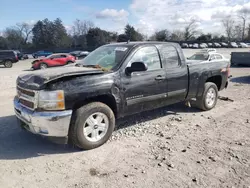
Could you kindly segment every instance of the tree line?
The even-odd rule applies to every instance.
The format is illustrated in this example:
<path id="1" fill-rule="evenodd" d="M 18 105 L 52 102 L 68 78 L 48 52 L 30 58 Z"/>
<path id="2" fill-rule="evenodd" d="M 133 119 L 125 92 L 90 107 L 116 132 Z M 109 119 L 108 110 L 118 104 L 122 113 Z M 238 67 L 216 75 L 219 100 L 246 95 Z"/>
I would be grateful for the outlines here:
<path id="1" fill-rule="evenodd" d="M 222 25 L 225 31 L 225 35 L 215 34 L 203 34 L 198 28 L 198 20 L 192 19 L 181 29 L 171 31 L 167 29 L 160 30 L 148 37 L 131 25 L 127 24 L 124 28 L 124 33 L 120 34 L 116 32 L 107 31 L 95 26 L 91 21 L 76 19 L 73 24 L 70 30 L 67 30 L 63 24 L 62 20 L 59 18 L 52 20 L 46 19 L 37 21 L 34 25 L 32 25 L 25 23 L 18 23 L 14 26 L 9 27 L 5 29 L 0 37 L 0 49 L 17 49 L 23 51 L 46 50 L 50 50 L 54 51 L 60 49 L 75 49 L 91 51 L 104 44 L 115 42 L 140 41 L 148 40 L 161 41 L 169 41 L 182 42 L 186 41 L 207 42 L 222 42 L 237 41 L 250 40 L 250 24 L 248 28 L 245 27 L 246 22 L 242 25 L 234 20 L 230 16 L 222 20 Z"/>

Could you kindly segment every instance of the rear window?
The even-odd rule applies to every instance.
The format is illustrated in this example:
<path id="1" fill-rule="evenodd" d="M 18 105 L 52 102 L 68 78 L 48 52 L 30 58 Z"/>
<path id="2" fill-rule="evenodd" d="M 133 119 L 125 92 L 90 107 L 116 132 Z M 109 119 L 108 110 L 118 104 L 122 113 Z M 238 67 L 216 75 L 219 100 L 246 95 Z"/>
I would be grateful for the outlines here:
<path id="1" fill-rule="evenodd" d="M 175 47 L 172 46 L 162 45 L 160 49 L 161 58 L 163 63 L 165 64 L 167 68 L 172 68 L 179 67 L 180 65 L 179 56 L 177 51 Z"/>
<path id="2" fill-rule="evenodd" d="M 187 59 L 192 60 L 199 60 L 203 61 L 208 60 L 208 56 L 209 58 L 208 54 L 195 54 Z"/>
<path id="3" fill-rule="evenodd" d="M 223 59 L 221 55 L 216 55 L 218 54 L 215 55 L 216 59 Z"/>

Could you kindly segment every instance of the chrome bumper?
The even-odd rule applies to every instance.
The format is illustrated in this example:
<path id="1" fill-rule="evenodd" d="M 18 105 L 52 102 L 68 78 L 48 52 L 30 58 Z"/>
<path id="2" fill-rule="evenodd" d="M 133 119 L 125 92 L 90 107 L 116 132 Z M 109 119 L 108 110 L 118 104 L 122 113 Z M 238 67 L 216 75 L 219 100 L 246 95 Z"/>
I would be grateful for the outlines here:
<path id="1" fill-rule="evenodd" d="M 14 107 L 17 118 L 27 125 L 25 128 L 32 133 L 50 137 L 67 137 L 72 113 L 72 110 L 59 111 L 47 112 L 39 112 L 33 111 L 21 106 L 19 102 L 17 97 L 15 97 L 14 102 Z"/>

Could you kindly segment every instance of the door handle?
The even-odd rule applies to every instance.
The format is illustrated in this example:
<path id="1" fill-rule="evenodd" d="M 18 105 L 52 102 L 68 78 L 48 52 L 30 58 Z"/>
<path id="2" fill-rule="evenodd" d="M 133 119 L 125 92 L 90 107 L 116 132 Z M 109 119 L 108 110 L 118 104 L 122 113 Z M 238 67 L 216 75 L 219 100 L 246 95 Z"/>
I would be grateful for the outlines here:
<path id="1" fill-rule="evenodd" d="M 154 79 L 157 80 L 163 80 L 167 77 L 159 75 Z"/>

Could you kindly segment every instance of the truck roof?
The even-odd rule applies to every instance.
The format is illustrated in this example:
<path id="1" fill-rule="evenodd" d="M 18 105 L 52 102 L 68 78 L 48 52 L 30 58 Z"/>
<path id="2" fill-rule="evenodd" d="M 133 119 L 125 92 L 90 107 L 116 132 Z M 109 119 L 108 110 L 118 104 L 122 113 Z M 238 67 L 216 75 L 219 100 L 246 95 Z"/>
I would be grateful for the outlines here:
<path id="1" fill-rule="evenodd" d="M 135 41 L 137 42 L 128 42 L 112 43 L 106 45 L 109 46 L 113 46 L 111 45 L 118 46 L 126 46 L 131 48 L 132 47 L 143 45 L 152 44 L 156 45 L 161 44 L 169 44 L 175 46 L 179 46 L 179 44 L 177 43 L 170 42 L 166 42 L 150 41 L 139 41 L 141 42 Z"/>

